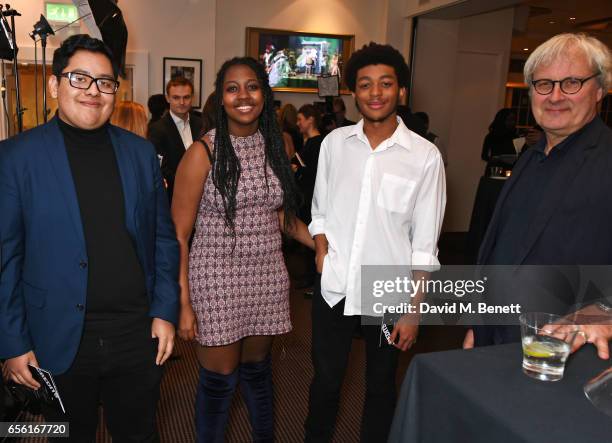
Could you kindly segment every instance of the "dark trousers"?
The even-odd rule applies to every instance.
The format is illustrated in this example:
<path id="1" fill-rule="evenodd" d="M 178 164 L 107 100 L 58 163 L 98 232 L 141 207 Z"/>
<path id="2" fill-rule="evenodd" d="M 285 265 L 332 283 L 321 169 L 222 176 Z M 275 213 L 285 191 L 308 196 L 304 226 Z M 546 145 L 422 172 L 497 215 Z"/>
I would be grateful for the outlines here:
<path id="1" fill-rule="evenodd" d="M 361 316 L 344 316 L 344 299 L 331 309 L 322 296 L 320 290 L 320 274 L 315 283 L 312 307 L 312 358 L 314 369 L 314 376 L 310 390 L 309 410 L 305 425 L 306 441 L 320 443 L 331 441 L 337 414 L 341 388 L 346 369 L 354 331 L 361 323 Z M 362 417 L 361 442 L 386 442 L 392 419 L 396 398 L 395 378 L 399 353 L 398 349 L 388 345 L 384 339 L 380 347 L 380 326 L 366 325 L 361 327 L 366 346 L 366 390 L 365 403 Z"/>
<path id="2" fill-rule="evenodd" d="M 67 372 L 54 377 L 67 414 L 56 411 L 45 411 L 46 422 L 69 421 L 69 439 L 57 439 L 63 443 L 68 441 L 77 443 L 95 442 L 98 419 L 98 405 L 102 403 L 108 428 L 114 443 L 131 442 L 157 442 L 159 439 L 156 428 L 156 408 L 159 395 L 159 387 L 163 369 L 155 364 L 158 340 L 151 338 L 150 321 L 132 332 L 107 338 L 98 337 L 94 334 L 85 334 L 82 340 L 74 362 Z"/>

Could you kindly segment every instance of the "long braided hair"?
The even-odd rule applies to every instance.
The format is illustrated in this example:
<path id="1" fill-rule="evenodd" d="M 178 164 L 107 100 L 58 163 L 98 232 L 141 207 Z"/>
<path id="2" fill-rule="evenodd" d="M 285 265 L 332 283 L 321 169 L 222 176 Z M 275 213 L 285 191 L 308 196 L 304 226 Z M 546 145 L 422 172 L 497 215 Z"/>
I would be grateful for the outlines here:
<path id="1" fill-rule="evenodd" d="M 212 180 L 222 199 L 225 221 L 235 239 L 236 194 L 241 171 L 240 163 L 231 142 L 226 113 L 222 103 L 223 95 L 223 85 L 226 73 L 232 66 L 243 65 L 252 69 L 255 73 L 263 93 L 264 105 L 258 121 L 259 129 L 264 139 L 265 145 L 265 164 L 270 166 L 275 175 L 279 179 L 283 193 L 283 209 L 285 214 L 284 223 L 286 228 L 294 222 L 295 215 L 299 205 L 299 195 L 285 150 L 282 135 L 278 125 L 274 108 L 273 94 L 268 82 L 268 77 L 263 66 L 251 57 L 235 57 L 223 63 L 217 74 L 215 83 L 216 103 L 216 119 L 217 123 L 212 162 Z"/>

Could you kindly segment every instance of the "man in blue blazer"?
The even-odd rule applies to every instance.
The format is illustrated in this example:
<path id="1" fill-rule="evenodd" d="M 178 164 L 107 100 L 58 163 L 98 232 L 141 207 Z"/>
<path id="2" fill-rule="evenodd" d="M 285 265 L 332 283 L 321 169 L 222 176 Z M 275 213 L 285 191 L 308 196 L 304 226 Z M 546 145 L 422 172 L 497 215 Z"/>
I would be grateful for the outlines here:
<path id="1" fill-rule="evenodd" d="M 53 54 L 53 75 L 49 81 L 49 91 L 58 102 L 58 114 L 49 122 L 0 144 L 0 358 L 6 359 L 3 370 L 5 378 L 35 389 L 38 385 L 31 375 L 27 365 L 39 366 L 53 372 L 67 415 L 52 409 L 45 412 L 48 421 L 70 421 L 70 441 L 95 441 L 98 403 L 103 402 L 110 432 L 116 441 L 156 441 L 155 412 L 161 377 L 161 366 L 172 353 L 178 310 L 178 247 L 155 151 L 150 142 L 108 123 L 115 101 L 118 68 L 113 64 L 110 50 L 100 41 L 85 35 L 76 35 L 66 40 Z"/>
<path id="2" fill-rule="evenodd" d="M 609 48 L 598 40 L 584 34 L 560 34 L 550 39 L 534 50 L 524 67 L 525 79 L 530 88 L 531 107 L 535 120 L 543 129 L 545 136 L 540 143 L 525 152 L 514 167 L 511 177 L 503 188 L 479 253 L 478 264 L 505 266 L 508 285 L 500 285 L 490 296 L 501 304 L 519 303 L 525 312 L 539 310 L 564 314 L 574 305 L 602 295 L 594 292 L 579 294 L 569 283 L 577 265 L 612 265 L 612 129 L 598 116 L 598 107 L 612 85 L 612 55 Z M 464 347 L 520 341 L 519 327 L 479 326 L 465 336 Z"/>

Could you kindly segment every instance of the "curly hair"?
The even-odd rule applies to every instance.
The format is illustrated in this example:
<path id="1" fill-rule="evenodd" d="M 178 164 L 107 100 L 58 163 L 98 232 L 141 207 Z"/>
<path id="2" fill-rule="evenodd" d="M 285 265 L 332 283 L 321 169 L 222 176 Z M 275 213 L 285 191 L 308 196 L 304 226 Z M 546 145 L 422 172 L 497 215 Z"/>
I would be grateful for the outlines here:
<path id="1" fill-rule="evenodd" d="M 212 180 L 221 197 L 224 209 L 224 216 L 226 224 L 235 236 L 236 194 L 241 172 L 240 162 L 231 143 L 226 112 L 222 104 L 223 94 L 223 86 L 226 73 L 231 67 L 241 65 L 249 67 L 255 73 L 263 93 L 264 105 L 258 121 L 258 127 L 264 139 L 265 145 L 265 163 L 270 166 L 275 176 L 279 179 L 283 193 L 283 208 L 285 215 L 284 222 L 286 227 L 293 223 L 299 205 L 298 192 L 285 150 L 282 135 L 277 120 L 274 108 L 274 97 L 264 67 L 254 59 L 250 57 L 235 57 L 223 63 L 217 74 L 215 84 L 216 116 L 216 134 L 214 140 L 214 150 L 212 154 Z"/>
<path id="2" fill-rule="evenodd" d="M 353 53 L 346 64 L 345 71 L 345 77 L 347 85 L 350 91 L 355 92 L 358 69 L 371 65 L 381 64 L 393 67 L 397 77 L 399 86 L 402 87 L 408 87 L 410 75 L 409 69 L 404 58 L 400 52 L 392 46 L 378 44 L 374 42 L 370 42 L 369 44 L 365 45 L 359 50 Z"/>

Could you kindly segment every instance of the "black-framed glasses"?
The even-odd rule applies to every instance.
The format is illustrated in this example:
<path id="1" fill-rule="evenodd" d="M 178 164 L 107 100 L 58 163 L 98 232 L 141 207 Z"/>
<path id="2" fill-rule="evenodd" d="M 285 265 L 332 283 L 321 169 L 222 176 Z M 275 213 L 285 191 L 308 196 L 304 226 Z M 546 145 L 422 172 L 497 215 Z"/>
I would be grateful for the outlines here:
<path id="1" fill-rule="evenodd" d="M 535 80 L 531 82 L 535 90 L 538 94 L 545 95 L 551 94 L 553 92 L 555 84 L 559 83 L 561 91 L 566 94 L 575 94 L 579 92 L 585 82 L 599 75 L 599 72 L 583 79 L 573 77 L 569 77 L 559 80 L 543 79 Z"/>
<path id="2" fill-rule="evenodd" d="M 59 74 L 59 77 L 64 77 L 68 79 L 71 86 L 75 88 L 85 90 L 89 89 L 94 81 L 97 88 L 100 93 L 111 94 L 115 94 L 119 87 L 119 82 L 110 78 L 95 78 L 87 74 L 76 72 L 68 72 Z"/>

